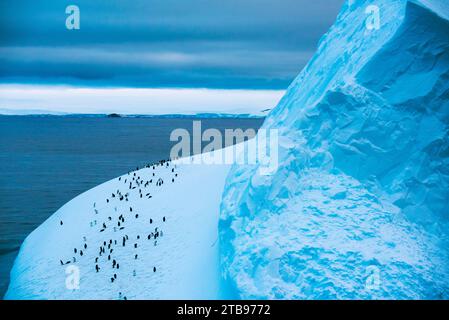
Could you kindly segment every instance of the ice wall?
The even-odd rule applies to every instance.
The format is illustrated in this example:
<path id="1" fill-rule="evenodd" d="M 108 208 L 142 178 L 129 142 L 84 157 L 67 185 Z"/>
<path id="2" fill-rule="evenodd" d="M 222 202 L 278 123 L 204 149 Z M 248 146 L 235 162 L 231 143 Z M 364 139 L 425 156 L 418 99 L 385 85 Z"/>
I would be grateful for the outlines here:
<path id="1" fill-rule="evenodd" d="M 345 2 L 335 24 L 321 40 L 316 54 L 289 87 L 286 94 L 266 120 L 264 129 L 279 129 L 279 169 L 272 176 L 260 176 L 256 166 L 234 166 L 228 176 L 221 207 L 220 232 L 222 287 L 230 297 L 239 298 L 353 299 L 362 298 L 449 298 L 447 223 L 449 215 L 449 147 L 448 134 L 449 112 L 449 3 L 445 1 L 422 1 L 390 0 L 356 1 Z M 378 7 L 380 18 L 379 30 L 366 27 L 368 6 Z"/>

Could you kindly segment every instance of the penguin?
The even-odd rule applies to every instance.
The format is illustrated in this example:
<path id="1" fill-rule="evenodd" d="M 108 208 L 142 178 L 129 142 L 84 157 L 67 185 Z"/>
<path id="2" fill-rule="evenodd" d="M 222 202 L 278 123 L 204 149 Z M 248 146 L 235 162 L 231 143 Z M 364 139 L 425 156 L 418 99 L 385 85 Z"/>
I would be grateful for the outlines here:
<path id="1" fill-rule="evenodd" d="M 137 248 L 137 243 L 135 243 L 134 246 L 134 248 Z"/>
<path id="2" fill-rule="evenodd" d="M 87 249 L 87 244 L 84 244 L 84 249 Z"/>
<path id="3" fill-rule="evenodd" d="M 153 267 L 153 272 L 156 272 L 156 267 Z"/>
<path id="4" fill-rule="evenodd" d="M 137 213 L 135 216 L 136 220 L 139 216 Z"/>
<path id="5" fill-rule="evenodd" d="M 139 255 L 135 254 L 135 260 L 137 260 L 138 256 Z"/>
<path id="6" fill-rule="evenodd" d="M 163 222 L 167 221 L 166 220 L 165 215 L 163 218 Z"/>
<path id="7" fill-rule="evenodd" d="M 83 252 L 84 251 L 80 250 L 80 256 L 83 256 Z"/>
<path id="8" fill-rule="evenodd" d="M 60 223 L 61 227 L 63 225 L 63 221 L 61 219 Z"/>
<path id="9" fill-rule="evenodd" d="M 98 273 L 100 269 L 98 265 L 98 263 L 95 267 L 96 269 L 97 274 Z"/>
<path id="10" fill-rule="evenodd" d="M 63 265 L 64 265 L 63 261 L 61 260 L 60 259 L 60 264 Z"/>
<path id="11" fill-rule="evenodd" d="M 77 249 L 75 247 L 74 249 L 74 253 L 76 254 L 77 253 Z"/>

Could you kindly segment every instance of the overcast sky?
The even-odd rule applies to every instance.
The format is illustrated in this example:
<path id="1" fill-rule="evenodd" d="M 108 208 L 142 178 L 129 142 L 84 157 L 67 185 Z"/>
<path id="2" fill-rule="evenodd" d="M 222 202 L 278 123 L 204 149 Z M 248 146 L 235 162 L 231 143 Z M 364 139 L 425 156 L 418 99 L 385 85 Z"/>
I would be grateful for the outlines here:
<path id="1" fill-rule="evenodd" d="M 0 83 L 3 91 L 6 84 L 23 84 L 44 86 L 58 85 L 97 88 L 191 88 L 255 90 L 284 90 L 311 57 L 320 38 L 334 21 L 344 0 L 131 0 L 84 0 L 62 1 L 38 0 L 34 1 L 12 0 L 1 0 L 0 5 Z M 65 24 L 66 16 L 65 9 L 70 3 L 80 7 L 81 17 L 80 30 L 67 30 Z M 8 107 L 2 97 L 0 91 L 0 107 Z"/>

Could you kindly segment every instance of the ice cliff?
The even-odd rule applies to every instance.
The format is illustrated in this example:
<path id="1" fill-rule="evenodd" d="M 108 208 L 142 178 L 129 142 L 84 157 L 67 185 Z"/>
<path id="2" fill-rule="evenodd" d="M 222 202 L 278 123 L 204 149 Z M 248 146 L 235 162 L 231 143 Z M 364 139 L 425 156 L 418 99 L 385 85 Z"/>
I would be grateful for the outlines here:
<path id="1" fill-rule="evenodd" d="M 321 40 L 316 54 L 293 82 L 278 105 L 266 119 L 263 128 L 279 130 L 279 166 L 277 172 L 268 176 L 258 175 L 258 165 L 233 166 L 228 176 L 222 200 L 219 225 L 222 286 L 229 296 L 235 298 L 340 299 L 390 299 L 449 298 L 449 264 L 447 228 L 449 213 L 449 7 L 448 1 L 356 0 L 346 2 L 334 25 Z M 366 27 L 373 5 L 379 14 L 379 28 Z"/>

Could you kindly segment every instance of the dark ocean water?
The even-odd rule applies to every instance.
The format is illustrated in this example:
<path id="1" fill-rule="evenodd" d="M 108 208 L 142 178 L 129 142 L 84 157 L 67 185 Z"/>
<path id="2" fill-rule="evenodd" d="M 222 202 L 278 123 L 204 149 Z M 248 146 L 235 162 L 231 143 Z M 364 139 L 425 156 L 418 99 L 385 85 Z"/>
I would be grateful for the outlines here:
<path id="1" fill-rule="evenodd" d="M 5 294 L 9 280 L 9 273 L 20 246 L 25 237 L 65 203 L 86 190 L 147 163 L 169 158 L 170 149 L 176 142 L 170 142 L 170 134 L 173 129 L 182 128 L 192 131 L 192 118 L 125 118 L 38 116 L 0 116 L 0 298 Z M 203 129 L 214 128 L 221 130 L 240 128 L 244 130 L 248 128 L 259 129 L 264 119 L 236 118 L 216 118 L 214 119 L 201 119 Z"/>

